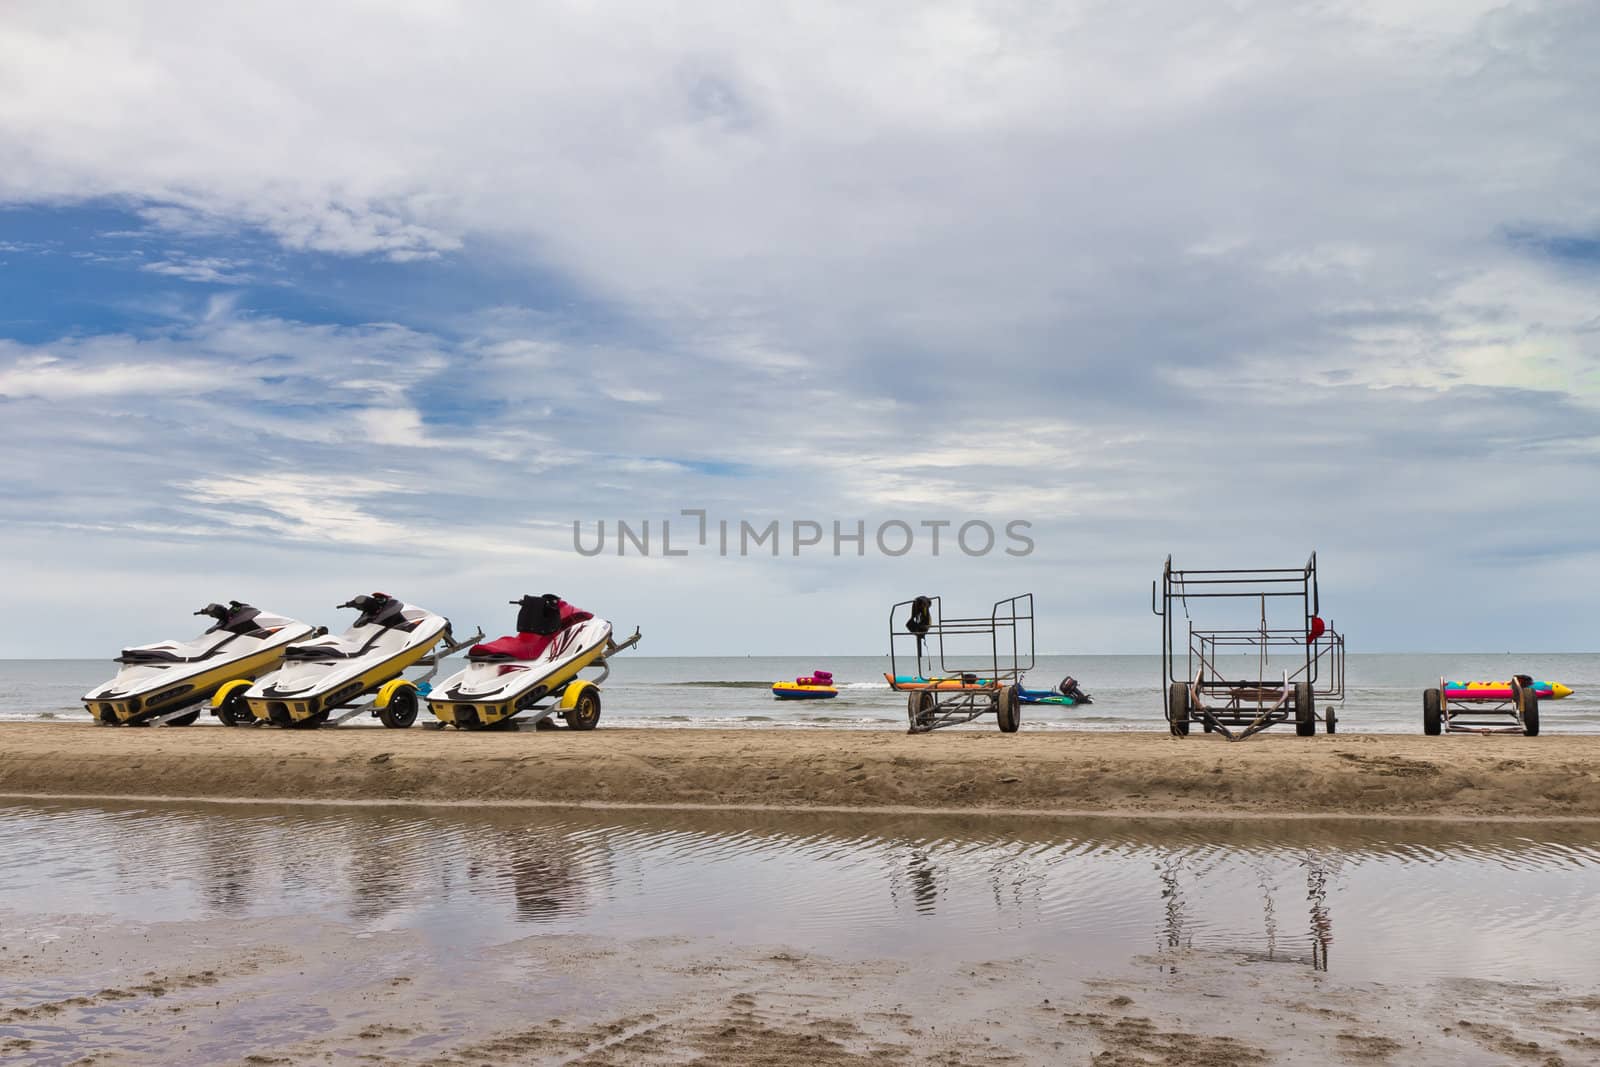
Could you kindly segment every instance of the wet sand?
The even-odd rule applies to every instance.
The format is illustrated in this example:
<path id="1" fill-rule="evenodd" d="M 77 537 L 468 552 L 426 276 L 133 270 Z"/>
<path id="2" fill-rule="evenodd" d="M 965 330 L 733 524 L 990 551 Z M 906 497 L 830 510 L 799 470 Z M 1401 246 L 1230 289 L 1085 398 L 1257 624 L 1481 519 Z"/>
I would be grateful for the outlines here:
<path id="1" fill-rule="evenodd" d="M 1299 815 L 1429 818 L 1600 819 L 1600 736 L 1519 736 L 1265 735 L 1236 744 L 1199 734 L 1178 741 L 1157 730 L 1125 734 L 950 731 L 916 737 L 891 732 L 602 729 L 465 733 L 432 729 L 338 729 L 315 731 L 105 728 L 84 724 L 0 724 L 0 795 L 41 797 L 195 798 L 493 804 L 537 803 L 693 807 L 1166 815 Z"/>
<path id="2" fill-rule="evenodd" d="M 41 1064 L 287 1064 L 337 1062 L 462 1065 L 730 1063 L 792 1065 L 1039 1063 L 1211 1067 L 1277 1063 L 1471 1065 L 1592 1063 L 1600 1051 L 1600 996 L 1545 985 L 1463 981 L 1401 986 L 1346 982 L 1299 967 L 1198 950 L 1133 961 L 1130 971 L 1089 978 L 1064 974 L 1056 959 L 1031 957 L 939 966 L 890 960 L 848 961 L 815 956 L 797 948 L 734 950 L 681 940 L 535 935 L 463 959 L 440 955 L 409 930 L 357 935 L 333 923 L 287 919 L 125 925 L 71 940 L 12 935 L 0 953 L 0 985 L 33 993 L 0 999 L 0 1059 Z"/>

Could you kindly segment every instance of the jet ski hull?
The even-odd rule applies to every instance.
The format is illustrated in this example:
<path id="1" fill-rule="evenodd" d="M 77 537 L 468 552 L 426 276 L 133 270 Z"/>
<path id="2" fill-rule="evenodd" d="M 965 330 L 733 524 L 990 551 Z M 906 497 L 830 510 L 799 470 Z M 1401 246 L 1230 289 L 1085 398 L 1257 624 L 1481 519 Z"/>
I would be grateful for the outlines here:
<path id="1" fill-rule="evenodd" d="M 280 669 L 257 682 L 242 698 L 254 718 L 282 726 L 314 723 L 326 718 L 328 713 L 378 689 L 425 658 L 444 635 L 448 622 L 441 616 L 431 616 L 419 622 L 402 647 L 351 659 L 286 661 Z"/>
<path id="2" fill-rule="evenodd" d="M 254 647 L 240 643 L 234 656 L 197 663 L 131 663 L 115 678 L 81 697 L 87 711 L 102 724 L 126 724 L 140 722 L 208 700 L 229 681 L 255 679 L 275 669 L 282 662 L 289 645 L 314 633 L 311 627 L 303 623 L 289 621 L 266 641 L 249 640 Z"/>
<path id="3" fill-rule="evenodd" d="M 484 659 L 470 663 L 468 667 L 440 683 L 427 697 L 429 709 L 441 721 L 465 728 L 489 726 L 505 721 L 558 692 L 603 655 L 611 634 L 611 624 L 605 620 L 590 619 L 572 628 L 569 647 L 551 660 Z"/>

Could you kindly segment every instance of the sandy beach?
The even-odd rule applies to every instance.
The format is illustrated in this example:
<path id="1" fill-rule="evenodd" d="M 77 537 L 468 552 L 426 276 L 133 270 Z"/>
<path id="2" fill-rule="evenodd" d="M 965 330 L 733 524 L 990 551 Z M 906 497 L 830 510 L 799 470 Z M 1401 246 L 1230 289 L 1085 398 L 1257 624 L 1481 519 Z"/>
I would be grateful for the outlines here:
<path id="1" fill-rule="evenodd" d="M 963 850 L 1007 841 L 1018 849 L 993 869 L 1007 895 L 1028 884 L 1034 854 L 1083 829 L 1050 820 L 1051 813 L 1096 813 L 1096 851 L 1138 850 L 1137 896 L 1161 899 L 1178 925 L 1230 898 L 1189 867 L 1155 863 L 1156 856 L 1189 854 L 1207 834 L 1259 856 L 1359 856 L 1361 866 L 1442 854 L 1484 857 L 1489 869 L 1529 862 L 1519 848 L 1576 856 L 1600 819 L 1600 738 L 1269 736 L 1234 745 L 1203 735 L 956 732 L 914 737 L 884 732 L 631 730 L 547 731 L 111 729 L 67 723 L 0 726 L 0 806 L 39 813 L 86 849 L 64 871 L 101 854 L 129 893 L 195 893 L 200 906 L 169 914 L 85 915 L 35 899 L 14 915 L 0 951 L 0 1057 L 41 1064 L 280 1064 L 354 1061 L 405 1064 L 872 1063 L 1178 1065 L 1303 1063 L 1567 1065 L 1593 1061 L 1600 990 L 1587 981 L 1439 977 L 1400 982 L 1318 968 L 1303 924 L 1327 920 L 1341 969 L 1357 954 L 1361 914 L 1315 887 L 1284 883 L 1261 920 L 1282 925 L 1276 955 L 1253 941 L 1151 935 L 1132 955 L 947 943 L 932 915 L 974 904 L 1027 915 L 1022 898 L 926 896 L 958 874 Z M 751 898 L 727 913 L 736 937 L 585 924 L 538 932 L 559 910 L 606 899 L 586 881 L 614 872 L 624 893 L 641 875 L 616 853 L 645 834 L 661 841 L 721 841 L 746 854 L 826 839 L 821 856 L 858 852 L 879 838 L 918 843 L 860 898 L 815 903 L 844 923 L 855 909 L 897 894 L 925 931 L 888 952 L 831 950 Z M 324 877 L 350 895 L 342 913 L 324 888 L 299 907 L 257 915 L 252 900 Z M 462 944 L 440 935 L 473 929 L 472 908 L 511 908 L 524 928 Z M 446 927 L 381 919 L 388 907 L 447 893 Z M 319 820 L 313 859 L 286 854 L 274 833 L 300 821 Z M 655 884 L 691 903 L 713 890 L 693 864 Z M 185 819 L 154 853 L 129 821 Z M 93 810 L 111 811 L 110 837 L 72 837 Z M 505 896 L 468 898 L 466 887 L 497 871 Z M 556 837 L 539 837 L 537 818 L 579 819 Z M 432 820 L 424 837 L 384 827 L 410 818 Z M 598 832 L 617 836 L 591 854 L 574 850 Z M 570 812 L 572 806 L 683 810 Z M 1198 828 L 1165 817 L 1219 816 Z"/>
<path id="2" fill-rule="evenodd" d="M 1003 735 L 989 730 L 917 736 L 875 732 L 663 730 L 527 731 L 475 734 L 429 729 L 354 729 L 296 732 L 256 729 L 113 729 L 74 723 L 0 725 L 0 795 L 21 796 L 356 801 L 507 804 L 526 803 L 802 809 L 858 809 L 1162 815 L 1298 815 L 1384 817 L 1600 819 L 1600 737 L 1318 735 L 1307 740 L 1280 733 L 1233 744 L 1201 734 L 1179 741 L 1159 732 Z"/>

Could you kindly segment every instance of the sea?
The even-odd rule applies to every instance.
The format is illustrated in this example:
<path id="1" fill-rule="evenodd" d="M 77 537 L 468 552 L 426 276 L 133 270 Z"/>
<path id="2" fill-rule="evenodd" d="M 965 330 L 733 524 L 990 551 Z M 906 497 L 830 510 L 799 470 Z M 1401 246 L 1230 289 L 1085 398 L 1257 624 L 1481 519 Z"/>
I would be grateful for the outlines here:
<path id="1" fill-rule="evenodd" d="M 626 651 L 612 658 L 610 675 L 602 683 L 602 724 L 652 728 L 772 728 L 904 730 L 906 723 L 906 695 L 891 691 L 883 676 L 891 669 L 888 656 L 813 658 L 737 657 L 650 657 Z M 1442 680 L 1500 680 L 1521 673 L 1571 686 L 1574 695 L 1540 705 L 1543 734 L 1600 733 L 1600 653 L 1352 653 L 1347 657 L 1343 701 L 1334 702 L 1341 732 L 1421 733 L 1423 691 Z M 1023 730 L 1165 730 L 1161 660 L 1151 655 L 1040 656 L 1024 679 L 1029 688 L 1048 689 L 1070 674 L 1093 699 L 1092 705 L 1073 707 L 1030 705 L 1023 707 Z M 0 660 L 0 721 L 88 720 L 78 697 L 115 674 L 115 665 L 104 659 Z M 826 701 L 779 701 L 769 693 L 772 682 L 810 674 L 815 668 L 832 671 L 840 696 Z M 1227 677 L 1281 677 L 1282 665 L 1268 664 L 1264 673 L 1254 656 L 1238 656 L 1217 663 Z M 987 716 L 959 729 L 995 729 L 994 718 Z M 377 725 L 366 716 L 358 716 L 345 726 Z M 1321 686 L 1332 681 L 1325 670 Z"/>

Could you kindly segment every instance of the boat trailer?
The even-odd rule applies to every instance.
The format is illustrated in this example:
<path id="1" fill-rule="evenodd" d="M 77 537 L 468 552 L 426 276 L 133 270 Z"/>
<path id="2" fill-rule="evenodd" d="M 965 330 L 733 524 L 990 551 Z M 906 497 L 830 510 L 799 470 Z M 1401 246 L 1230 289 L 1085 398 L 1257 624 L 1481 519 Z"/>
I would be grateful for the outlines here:
<path id="1" fill-rule="evenodd" d="M 1504 688 L 1469 694 L 1460 689 L 1452 690 L 1442 677 L 1438 687 L 1424 690 L 1424 733 L 1433 737 L 1442 733 L 1521 734 L 1531 737 L 1539 735 L 1539 699 L 1532 676 L 1521 674 L 1512 677 Z M 1480 716 L 1494 716 L 1487 721 Z"/>
<path id="2" fill-rule="evenodd" d="M 915 734 L 967 723 L 992 712 L 1001 732 L 1017 732 L 1021 717 L 1020 687 L 1023 675 L 1034 666 L 1035 654 L 1033 595 L 1027 593 L 996 601 L 988 616 L 949 618 L 942 613 L 942 599 L 937 596 L 921 596 L 892 605 L 889 620 L 891 668 L 886 678 L 892 690 L 907 693 L 909 733 Z M 915 668 L 909 673 L 901 673 L 902 664 Z"/>
<path id="3" fill-rule="evenodd" d="M 1330 734 L 1336 731 L 1337 717 L 1333 704 L 1342 703 L 1345 693 L 1345 640 L 1320 618 L 1316 552 L 1302 568 L 1175 569 L 1168 555 L 1159 584 L 1152 581 L 1152 612 L 1162 618 L 1162 690 L 1169 729 L 1174 737 L 1187 737 L 1192 722 L 1199 721 L 1205 732 L 1216 732 L 1235 742 L 1277 725 L 1293 722 L 1298 736 L 1313 736 L 1320 720 Z M 1190 601 L 1202 601 L 1229 624 L 1218 628 L 1199 628 L 1190 614 Z M 1186 623 L 1186 651 L 1181 663 L 1176 655 L 1178 611 Z M 1258 615 L 1254 625 L 1245 625 L 1238 607 L 1253 600 Z M 1242 657 L 1246 662 L 1244 674 L 1223 667 Z M 1319 697 L 1326 711 L 1318 713 Z"/>

